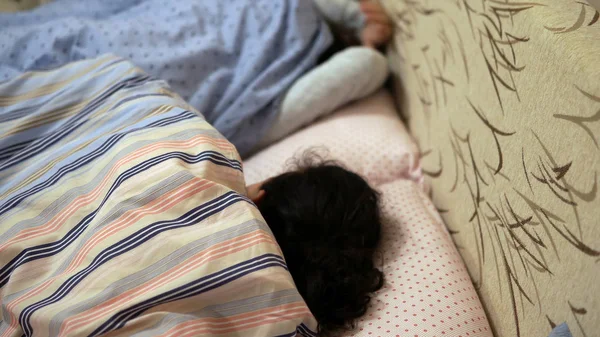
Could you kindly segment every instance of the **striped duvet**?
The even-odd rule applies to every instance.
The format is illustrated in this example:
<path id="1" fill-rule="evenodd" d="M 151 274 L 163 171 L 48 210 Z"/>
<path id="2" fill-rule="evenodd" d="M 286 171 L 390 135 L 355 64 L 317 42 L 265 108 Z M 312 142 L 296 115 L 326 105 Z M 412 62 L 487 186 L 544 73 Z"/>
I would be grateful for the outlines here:
<path id="1" fill-rule="evenodd" d="M 162 82 L 151 78 L 127 61 L 110 55 L 78 62 L 51 71 L 30 73 L 0 85 L 0 337 L 22 336 L 314 336 L 316 323 L 294 285 L 274 238 L 254 205 L 244 197 L 245 188 L 240 159 L 234 147 Z"/>

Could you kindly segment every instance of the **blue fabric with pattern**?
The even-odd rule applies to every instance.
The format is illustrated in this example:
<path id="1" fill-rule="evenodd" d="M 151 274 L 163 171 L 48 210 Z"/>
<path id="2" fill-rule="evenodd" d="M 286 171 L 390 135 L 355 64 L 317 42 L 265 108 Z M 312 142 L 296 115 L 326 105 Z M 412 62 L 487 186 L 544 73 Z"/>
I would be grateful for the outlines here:
<path id="1" fill-rule="evenodd" d="M 314 9 L 311 0 L 135 0 L 58 0 L 30 11 L 20 13 L 0 14 L 0 83 L 28 71 L 51 69 L 75 60 L 90 58 L 106 53 L 112 53 L 129 59 L 153 76 L 167 81 L 173 89 L 204 115 L 206 119 L 234 144 L 242 156 L 247 155 L 267 130 L 278 111 L 281 98 L 296 79 L 316 65 L 318 58 L 331 45 L 332 37 L 326 24 Z"/>
<path id="2" fill-rule="evenodd" d="M 572 335 L 568 326 L 566 323 L 562 323 L 553 329 L 548 337 L 572 337 Z"/>

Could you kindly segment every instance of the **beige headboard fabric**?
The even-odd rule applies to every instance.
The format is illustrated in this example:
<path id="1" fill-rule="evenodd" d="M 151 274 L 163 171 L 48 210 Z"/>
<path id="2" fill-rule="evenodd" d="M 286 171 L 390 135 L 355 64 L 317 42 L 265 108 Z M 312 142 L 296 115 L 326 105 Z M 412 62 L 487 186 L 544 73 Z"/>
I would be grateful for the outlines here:
<path id="1" fill-rule="evenodd" d="M 593 5 L 597 0 L 385 0 L 384 4 L 394 19 L 396 32 L 389 54 L 396 76 L 398 104 L 422 151 L 422 164 L 432 186 L 432 199 L 442 214 L 469 269 L 497 336 L 547 336 L 553 325 L 567 322 L 574 336 L 600 336 L 600 13 Z"/>

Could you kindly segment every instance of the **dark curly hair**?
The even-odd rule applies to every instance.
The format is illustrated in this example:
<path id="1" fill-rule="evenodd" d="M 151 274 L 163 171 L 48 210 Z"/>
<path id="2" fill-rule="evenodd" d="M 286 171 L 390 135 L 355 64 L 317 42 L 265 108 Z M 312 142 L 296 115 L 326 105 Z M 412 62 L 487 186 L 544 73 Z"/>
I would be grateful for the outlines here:
<path id="1" fill-rule="evenodd" d="M 371 294 L 383 286 L 383 273 L 375 267 L 373 260 L 381 230 L 378 194 L 364 179 L 333 162 L 314 162 L 314 158 L 305 156 L 304 161 L 296 170 L 274 177 L 261 185 L 266 194 L 257 205 L 279 244 L 296 285 L 311 311 L 319 323 L 318 331 L 320 335 L 328 335 L 332 332 L 354 328 L 355 320 L 366 312 Z"/>

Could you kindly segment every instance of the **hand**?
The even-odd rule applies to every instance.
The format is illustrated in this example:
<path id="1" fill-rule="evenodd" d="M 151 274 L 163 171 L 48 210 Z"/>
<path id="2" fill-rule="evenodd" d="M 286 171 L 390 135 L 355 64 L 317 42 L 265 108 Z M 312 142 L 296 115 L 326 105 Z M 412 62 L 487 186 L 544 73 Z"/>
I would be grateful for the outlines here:
<path id="1" fill-rule="evenodd" d="M 366 19 L 365 25 L 360 35 L 362 44 L 367 47 L 376 48 L 385 44 L 392 38 L 393 29 L 390 18 L 388 17 L 383 8 L 377 1 L 373 0 L 360 1 L 360 7 L 363 14 L 365 15 Z"/>

